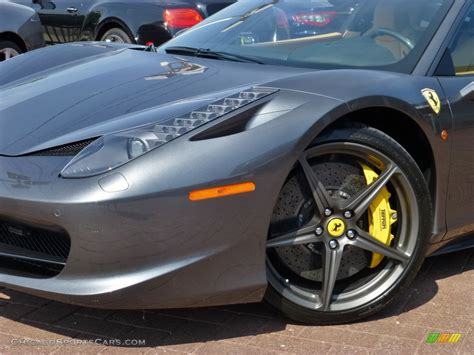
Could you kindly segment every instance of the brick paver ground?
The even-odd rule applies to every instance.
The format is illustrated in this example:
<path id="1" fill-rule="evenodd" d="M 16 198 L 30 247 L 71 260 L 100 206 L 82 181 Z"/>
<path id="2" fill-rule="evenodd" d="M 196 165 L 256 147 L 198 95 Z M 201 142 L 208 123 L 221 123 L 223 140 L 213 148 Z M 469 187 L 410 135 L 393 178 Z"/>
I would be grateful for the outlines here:
<path id="1" fill-rule="evenodd" d="M 362 353 L 382 354 L 443 353 L 474 354 L 474 250 L 469 250 L 428 259 L 421 273 L 409 291 L 400 297 L 399 301 L 381 314 L 361 323 L 329 327 L 303 326 L 277 316 L 263 304 L 256 304 L 185 310 L 133 311 L 107 311 L 84 308 L 53 302 L 6 289 L 0 289 L 0 353 L 49 353 L 56 354 L 85 353 L 102 354 L 127 353 L 177 353 L 222 354 L 252 353 L 261 354 L 287 353 L 309 354 Z M 463 334 L 459 343 L 453 344 L 425 344 L 428 332 L 450 332 Z M 126 347 L 114 345 L 117 339 L 124 343 L 127 339 L 144 340 L 145 346 Z M 67 344 L 73 340 L 76 344 Z"/>

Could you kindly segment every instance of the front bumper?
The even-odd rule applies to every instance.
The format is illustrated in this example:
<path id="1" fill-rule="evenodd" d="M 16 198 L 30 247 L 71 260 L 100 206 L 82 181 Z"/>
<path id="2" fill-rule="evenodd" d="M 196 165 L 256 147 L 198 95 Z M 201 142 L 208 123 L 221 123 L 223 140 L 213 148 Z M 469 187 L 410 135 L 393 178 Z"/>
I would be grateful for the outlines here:
<path id="1" fill-rule="evenodd" d="M 259 228 L 260 220 L 266 220 L 268 215 L 247 209 L 251 200 L 260 199 L 257 195 L 250 194 L 209 201 L 191 202 L 187 197 L 190 187 L 183 186 L 171 192 L 165 187 L 170 185 L 158 177 L 156 184 L 165 188 L 154 188 L 153 192 L 143 191 L 143 186 L 126 174 L 131 187 L 125 192 L 107 193 L 99 185 L 100 178 L 68 180 L 58 178 L 58 167 L 64 166 L 67 158 L 55 157 L 32 157 L 10 158 L 1 157 L 0 161 L 1 171 L 6 171 L 8 176 L 0 181 L 0 215 L 12 220 L 49 228 L 61 228 L 69 234 L 71 246 L 65 267 L 57 276 L 50 278 L 25 277 L 4 269 L 0 276 L 1 285 L 68 303 L 109 308 L 164 308 L 253 301 L 261 299 L 266 285 L 261 244 L 265 241 L 266 231 Z"/>

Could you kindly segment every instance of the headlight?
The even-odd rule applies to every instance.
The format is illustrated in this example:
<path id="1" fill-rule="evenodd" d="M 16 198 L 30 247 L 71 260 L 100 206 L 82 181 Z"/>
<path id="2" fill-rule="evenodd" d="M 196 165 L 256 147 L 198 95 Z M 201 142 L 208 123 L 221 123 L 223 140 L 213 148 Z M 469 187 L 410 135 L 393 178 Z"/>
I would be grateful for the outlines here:
<path id="1" fill-rule="evenodd" d="M 236 94 L 208 105 L 179 118 L 169 120 L 159 124 L 154 124 L 147 126 L 103 136 L 93 142 L 76 155 L 62 171 L 61 176 L 65 178 L 82 178 L 101 174 L 118 167 L 176 138 L 207 123 L 277 91 L 273 89 L 256 87 Z"/>

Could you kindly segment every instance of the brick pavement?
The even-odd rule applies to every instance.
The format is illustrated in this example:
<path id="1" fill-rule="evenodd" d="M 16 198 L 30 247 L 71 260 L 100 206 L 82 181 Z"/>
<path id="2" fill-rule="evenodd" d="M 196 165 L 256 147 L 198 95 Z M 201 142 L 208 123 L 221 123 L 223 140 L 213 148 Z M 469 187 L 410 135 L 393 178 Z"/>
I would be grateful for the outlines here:
<path id="1" fill-rule="evenodd" d="M 340 326 L 321 327 L 299 325 L 279 317 L 263 304 L 255 304 L 198 309 L 143 311 L 108 311 L 84 308 L 53 302 L 6 289 L 0 289 L 0 353 L 70 354 L 161 353 L 232 354 L 246 353 L 271 354 L 335 354 L 339 353 L 384 354 L 441 353 L 474 354 L 474 249 L 428 259 L 411 289 L 382 314 L 360 323 Z M 428 332 L 451 332 L 462 333 L 461 341 L 456 344 L 424 344 Z M 126 339 L 145 340 L 145 346 L 113 346 L 117 338 L 124 343 Z M 30 339 L 52 342 L 44 345 L 24 341 Z M 71 340 L 83 343 L 73 345 L 64 343 Z"/>

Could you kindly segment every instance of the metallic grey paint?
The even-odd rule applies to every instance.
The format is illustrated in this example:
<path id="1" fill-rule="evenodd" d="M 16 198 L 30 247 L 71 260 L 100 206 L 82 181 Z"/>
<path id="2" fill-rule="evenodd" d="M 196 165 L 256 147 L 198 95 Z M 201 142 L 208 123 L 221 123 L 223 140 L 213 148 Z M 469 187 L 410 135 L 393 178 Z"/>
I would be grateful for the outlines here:
<path id="1" fill-rule="evenodd" d="M 72 246 L 66 266 L 58 276 L 47 279 L 37 279 L 4 272 L 0 273 L 0 284 L 65 302 L 107 308 L 144 308 L 198 306 L 257 301 L 263 297 L 267 282 L 265 259 L 267 233 L 275 201 L 286 178 L 303 150 L 328 126 L 346 115 L 368 108 L 389 108 L 410 118 L 426 137 L 433 155 L 435 170 L 435 220 L 432 242 L 439 242 L 454 223 L 466 233 L 474 231 L 468 186 L 464 191 L 466 202 L 453 218 L 450 212 L 457 204 L 455 185 L 470 185 L 470 171 L 450 176 L 449 166 L 473 158 L 461 150 L 472 142 L 467 129 L 474 122 L 472 101 L 457 101 L 456 89 L 435 77 L 360 70 L 321 71 L 220 61 L 142 52 L 142 47 L 109 44 L 83 43 L 65 45 L 39 50 L 0 65 L 0 215 L 35 224 L 61 227 L 69 232 Z M 197 129 L 106 174 L 82 179 L 61 179 L 58 173 L 73 157 L 34 155 L 39 151 L 178 116 L 211 102 L 254 86 L 276 88 L 276 93 Z M 254 181 L 258 189 L 252 193 L 198 202 L 189 201 L 188 194 L 191 190 L 245 181 Z M 150 76 L 167 73 L 164 63 L 190 61 L 208 69 L 202 73 L 190 76 L 178 75 L 162 80 L 144 80 Z M 437 91 L 442 101 L 441 115 L 435 115 L 420 93 L 427 86 Z M 445 142 L 439 137 L 442 129 L 453 133 L 458 139 Z M 239 119 L 246 123 L 230 130 L 223 128 Z M 114 186 L 119 178 L 121 188 L 104 189 L 109 178 Z M 382 116 L 375 118 L 385 125 L 398 124 Z"/>

